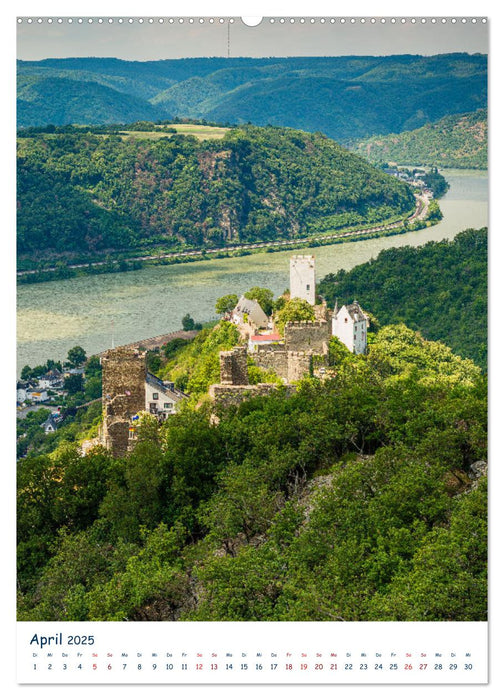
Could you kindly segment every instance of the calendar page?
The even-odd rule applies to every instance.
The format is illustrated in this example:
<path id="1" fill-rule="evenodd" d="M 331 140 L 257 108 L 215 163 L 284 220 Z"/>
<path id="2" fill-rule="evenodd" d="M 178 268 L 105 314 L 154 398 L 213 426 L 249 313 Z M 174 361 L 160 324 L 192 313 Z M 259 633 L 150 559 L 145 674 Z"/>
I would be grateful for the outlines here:
<path id="1" fill-rule="evenodd" d="M 487 459 L 488 21 L 482 16 L 283 15 L 248 17 L 212 14 L 206 15 L 79 15 L 20 15 L 17 19 L 17 267 L 16 461 L 17 465 L 17 681 L 19 686 L 138 685 L 481 686 L 488 683 Z"/>

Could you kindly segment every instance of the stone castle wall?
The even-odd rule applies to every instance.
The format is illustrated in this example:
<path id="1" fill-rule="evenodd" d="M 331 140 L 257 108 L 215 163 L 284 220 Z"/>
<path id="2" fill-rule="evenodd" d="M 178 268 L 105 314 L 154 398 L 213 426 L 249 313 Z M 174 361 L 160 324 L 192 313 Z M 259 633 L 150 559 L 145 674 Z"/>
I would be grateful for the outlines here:
<path id="1" fill-rule="evenodd" d="M 287 323 L 285 327 L 285 345 L 262 347 L 258 347 L 254 354 L 254 358 L 258 366 L 264 369 L 272 370 L 279 376 L 289 382 L 297 381 L 310 372 L 310 356 L 315 355 L 327 358 L 330 333 L 330 327 L 327 321 L 303 321 Z"/>
<path id="2" fill-rule="evenodd" d="M 253 357 L 257 365 L 263 369 L 274 371 L 278 376 L 286 379 L 288 374 L 288 366 L 287 353 L 283 345 L 270 345 L 272 346 L 258 347 Z"/>
<path id="3" fill-rule="evenodd" d="M 295 382 L 300 380 L 310 372 L 311 353 L 307 352 L 301 352 L 287 351 L 287 368 L 288 366 L 287 379 L 288 382 Z"/>
<path id="4" fill-rule="evenodd" d="M 332 309 L 329 309 L 325 300 L 320 304 L 313 306 L 313 310 L 315 314 L 315 321 L 327 321 L 331 326 L 332 322 L 332 316 L 333 312 Z"/>
<path id="5" fill-rule="evenodd" d="M 121 456 L 125 454 L 128 447 L 130 417 L 145 409 L 145 385 L 146 371 L 145 354 L 131 348 L 118 348 L 106 352 L 102 357 L 102 370 L 103 442 L 106 447 L 111 450 L 114 456 Z"/>
<path id="6" fill-rule="evenodd" d="M 229 351 L 224 351 L 220 352 L 220 383 L 224 385 L 248 385 L 248 379 L 247 356 L 247 351 L 246 347 L 238 346 Z"/>
<path id="7" fill-rule="evenodd" d="M 325 354 L 327 351 L 331 330 L 327 321 L 300 321 L 286 323 L 284 332 L 285 338 L 285 346 L 287 351 L 302 352 L 309 352 L 319 354 Z"/>
<path id="8" fill-rule="evenodd" d="M 171 341 L 177 338 L 192 340 L 197 335 L 199 331 L 186 331 L 180 330 L 141 340 L 121 346 L 115 349 L 118 350 L 137 350 L 141 348 L 144 350 L 154 350 L 161 347 Z M 100 357 L 106 356 L 112 350 L 107 350 L 97 355 Z"/>

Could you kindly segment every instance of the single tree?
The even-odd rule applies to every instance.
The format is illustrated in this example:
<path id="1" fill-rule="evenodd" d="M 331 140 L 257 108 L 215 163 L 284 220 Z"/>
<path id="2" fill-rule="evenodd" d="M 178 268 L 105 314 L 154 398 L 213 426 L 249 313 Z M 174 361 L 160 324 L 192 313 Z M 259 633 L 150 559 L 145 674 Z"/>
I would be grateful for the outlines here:
<path id="1" fill-rule="evenodd" d="M 232 311 L 238 303 L 238 299 L 237 295 L 233 294 L 229 294 L 221 297 L 217 300 L 215 307 L 216 313 L 224 315 Z"/>
<path id="2" fill-rule="evenodd" d="M 32 375 L 32 370 L 30 366 L 26 365 L 22 368 L 21 375 L 21 380 L 25 380 L 29 379 Z"/>
<path id="3" fill-rule="evenodd" d="M 255 286 L 243 295 L 248 299 L 257 301 L 263 310 L 268 316 L 272 313 L 273 307 L 273 298 L 274 294 L 271 290 L 267 288 L 263 288 Z"/>
<path id="4" fill-rule="evenodd" d="M 77 367 L 85 363 L 87 358 L 84 349 L 80 346 L 75 346 L 68 351 L 67 358 L 70 365 Z"/>
<path id="5" fill-rule="evenodd" d="M 186 314 L 182 319 L 182 328 L 185 332 L 186 331 L 194 330 L 195 326 L 195 323 L 193 318 L 188 314 Z"/>
<path id="6" fill-rule="evenodd" d="M 307 301 L 297 298 L 293 298 L 286 302 L 282 309 L 277 312 L 275 319 L 275 324 L 279 332 L 283 333 L 286 323 L 290 321 L 299 321 L 304 320 L 311 321 L 315 320 L 315 315 L 312 306 Z"/>
<path id="7" fill-rule="evenodd" d="M 69 395 L 73 395 L 79 392 L 83 392 L 83 380 L 82 375 L 78 374 L 72 374 L 65 378 L 64 383 L 64 390 L 68 392 Z"/>

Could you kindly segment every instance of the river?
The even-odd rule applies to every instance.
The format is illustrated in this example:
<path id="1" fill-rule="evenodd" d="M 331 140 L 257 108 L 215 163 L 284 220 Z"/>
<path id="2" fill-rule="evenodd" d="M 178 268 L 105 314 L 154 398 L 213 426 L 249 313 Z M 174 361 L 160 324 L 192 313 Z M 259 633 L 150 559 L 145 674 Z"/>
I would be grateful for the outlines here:
<path id="1" fill-rule="evenodd" d="M 108 348 L 176 330 L 181 327 L 181 319 L 187 312 L 197 321 L 206 321 L 216 317 L 214 308 L 216 299 L 225 294 L 245 292 L 253 286 L 269 287 L 277 296 L 289 286 L 289 257 L 297 251 L 259 253 L 239 258 L 212 260 L 166 266 L 150 267 L 136 271 L 88 276 L 73 279 L 18 286 L 17 294 L 17 360 L 18 374 L 24 365 L 36 366 L 49 359 L 65 359 L 69 348 L 80 344 L 89 355 Z M 419 231 L 390 237 L 331 245 L 312 249 L 316 259 L 317 280 L 340 269 L 350 269 L 375 257 L 383 249 L 408 245 L 417 246 L 432 240 L 451 239 L 459 232 L 468 228 L 480 228 L 488 225 L 488 179 L 486 171 L 446 170 L 444 174 L 450 185 L 448 193 L 439 201 L 444 217 L 438 225 Z M 303 249 L 297 252 L 307 254 L 310 249 Z"/>

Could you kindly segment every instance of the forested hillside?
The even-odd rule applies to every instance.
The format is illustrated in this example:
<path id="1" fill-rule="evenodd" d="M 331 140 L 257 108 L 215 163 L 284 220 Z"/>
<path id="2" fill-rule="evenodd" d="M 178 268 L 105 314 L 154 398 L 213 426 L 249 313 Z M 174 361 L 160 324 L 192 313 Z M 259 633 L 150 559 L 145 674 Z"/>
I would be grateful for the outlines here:
<path id="1" fill-rule="evenodd" d="M 83 130 L 67 133 L 27 133 L 18 140 L 18 254 L 33 259 L 69 252 L 88 254 L 106 250 L 128 250 L 162 243 L 166 249 L 176 251 L 208 245 L 221 246 L 231 243 L 294 239 L 321 225 L 322 229 L 370 223 L 405 216 L 415 208 L 412 190 L 344 149 L 327 137 L 288 129 L 245 126 L 218 133 L 219 138 L 204 139 L 172 133 L 174 128 L 160 126 L 157 132 L 94 133 Z"/>
<path id="2" fill-rule="evenodd" d="M 313 132 L 320 131 L 338 140 L 344 140 L 415 129 L 447 115 L 473 111 L 487 106 L 487 56 L 458 53 L 424 57 L 415 55 L 265 58 L 205 58 L 136 62 L 94 58 L 53 59 L 18 62 L 18 124 L 22 126 L 71 123 L 86 124 L 125 122 L 137 119 L 172 119 L 176 116 L 206 119 L 219 122 L 287 126 Z"/>
<path id="3" fill-rule="evenodd" d="M 486 384 L 473 362 L 456 357 L 443 344 L 428 342 L 403 325 L 383 327 L 372 339 L 368 356 L 353 356 L 336 339 L 331 342 L 334 375 L 324 381 L 309 378 L 300 383 L 297 394 L 286 398 L 281 389 L 272 396 L 250 400 L 213 418 L 209 401 L 187 406 L 161 426 L 145 417 L 135 449 L 124 458 L 115 460 L 100 447 L 82 457 L 75 446 L 61 444 L 53 454 L 21 459 L 18 466 L 18 618 L 26 620 L 485 620 L 486 612 L 486 464 Z M 171 363 L 180 356 L 184 368 L 190 360 L 187 344 L 170 352 Z"/>
<path id="4" fill-rule="evenodd" d="M 445 117 L 434 123 L 425 125 L 418 129 L 397 134 L 390 134 L 383 136 L 377 136 L 364 140 L 354 141 L 350 146 L 351 150 L 365 157 L 372 162 L 379 163 L 392 161 L 402 164 L 456 168 L 487 168 L 488 137 L 487 110 L 483 109 L 472 113 Z"/>
<path id="5" fill-rule="evenodd" d="M 420 247 L 403 247 L 381 251 L 377 258 L 350 270 L 327 275 L 318 286 L 318 290 L 332 306 L 337 298 L 339 305 L 351 302 L 355 298 L 383 324 L 403 322 L 431 340 L 439 340 L 452 348 L 455 353 L 471 358 L 483 369 L 487 367 L 487 228 L 478 230 L 468 230 L 457 235 L 453 241 L 430 242 Z"/>

